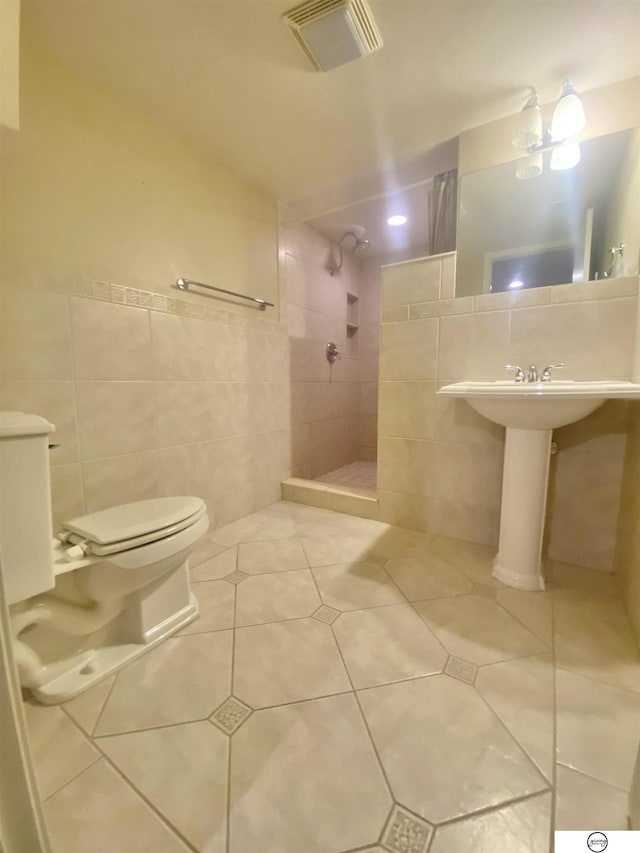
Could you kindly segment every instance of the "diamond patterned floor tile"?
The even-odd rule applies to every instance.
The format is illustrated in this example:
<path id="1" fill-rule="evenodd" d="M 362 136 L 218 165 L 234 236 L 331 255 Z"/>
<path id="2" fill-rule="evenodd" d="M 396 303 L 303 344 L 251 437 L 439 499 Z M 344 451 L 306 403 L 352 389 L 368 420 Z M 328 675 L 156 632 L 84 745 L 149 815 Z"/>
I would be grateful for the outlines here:
<path id="1" fill-rule="evenodd" d="M 236 630 L 234 673 L 234 693 L 254 708 L 261 708 L 349 691 L 351 686 L 330 627 L 312 618 L 307 618 L 242 628 Z"/>
<path id="2" fill-rule="evenodd" d="M 34 702 L 26 702 L 23 706 L 28 729 L 29 741 L 40 795 L 44 800 L 100 758 L 100 754 L 60 708 L 53 706 L 43 706 Z"/>
<path id="3" fill-rule="evenodd" d="M 100 742 L 101 748 L 132 783 L 170 822 L 196 849 L 214 853 L 226 853 L 226 827 L 228 740 L 224 734 L 205 721 L 104 738 Z"/>
<path id="4" fill-rule="evenodd" d="M 217 529 L 209 534 L 212 540 L 227 547 L 235 545 L 239 543 L 279 539 L 285 539 L 295 535 L 295 528 L 290 517 L 280 513 L 272 512 L 267 509 L 253 514 Z"/>
<path id="5" fill-rule="evenodd" d="M 214 713 L 209 720 L 227 734 L 232 735 L 249 716 L 252 712 L 251 708 L 237 698 L 230 696 Z"/>
<path id="6" fill-rule="evenodd" d="M 476 817 L 472 817 L 436 829 L 434 840 L 429 853 L 496 853 L 548 853 L 550 841 L 551 794 L 546 793 Z"/>
<path id="7" fill-rule="evenodd" d="M 224 579 L 227 582 L 234 585 L 238 585 L 247 579 L 249 575 L 241 571 L 237 570 L 225 576 Z"/>
<path id="8" fill-rule="evenodd" d="M 495 600 L 504 608 L 544 642 L 551 646 L 553 640 L 552 617 L 552 595 L 548 592 L 535 592 L 512 589 L 501 589 L 495 591 Z"/>
<path id="9" fill-rule="evenodd" d="M 158 853 L 189 853 L 186 848 L 221 853 L 548 853 L 553 747 L 553 695 L 557 700 L 556 828 L 625 828 L 629 787 L 640 734 L 640 664 L 613 576 L 557 562 L 547 567 L 548 590 L 533 593 L 507 588 L 492 578 L 493 548 L 282 501 L 203 537 L 189 560 L 193 589 L 201 605 L 202 617 L 122 670 L 59 708 L 26 707 L 30 732 L 54 853 L 148 850 Z M 227 839 L 227 777 L 230 768 L 230 835 Z M 236 631 L 229 630 L 235 602 Z M 122 776 L 95 749 L 107 754 Z"/>
<path id="10" fill-rule="evenodd" d="M 231 763 L 231 798 L 230 853 L 257 851 L 265 853 L 331 853 L 372 844 L 379 837 L 391 808 L 391 801 L 365 727 L 353 695 L 343 695 L 255 712 L 234 736 Z"/>
<path id="11" fill-rule="evenodd" d="M 629 791 L 640 735 L 640 695 L 631 691 L 621 689 L 558 668 L 556 673 L 557 739 L 557 759 L 563 764 L 616 787 Z"/>
<path id="12" fill-rule="evenodd" d="M 476 688 L 504 723 L 514 737 L 535 763 L 548 780 L 552 780 L 554 757 L 553 751 L 554 727 L 554 674 L 552 657 L 548 655 L 490 665 L 480 668 L 475 684 Z"/>
<path id="13" fill-rule="evenodd" d="M 427 848 L 433 829 L 428 823 L 397 804 L 393 808 L 383 835 L 382 842 L 390 853 L 426 853 Z"/>
<path id="14" fill-rule="evenodd" d="M 322 605 L 313 615 L 314 618 L 326 624 L 332 624 L 340 614 L 340 611 L 325 605 Z"/>
<path id="15" fill-rule="evenodd" d="M 453 598 L 439 599 L 416 603 L 415 608 L 450 653 L 479 665 L 546 653 L 550 648 L 502 608 L 497 602 L 475 596 L 458 596 Z"/>
<path id="16" fill-rule="evenodd" d="M 178 636 L 233 628 L 234 610 L 234 594 L 233 587 L 221 580 L 193 583 L 191 589 L 197 600 L 200 614 L 198 618 L 190 623 L 178 633 Z"/>
<path id="17" fill-rule="evenodd" d="M 346 611 L 391 604 L 404 603 L 405 599 L 383 569 L 374 563 L 357 562 L 337 565 L 320 567 L 311 569 L 324 603 L 338 610 Z"/>
<path id="18" fill-rule="evenodd" d="M 608 620 L 592 617 L 592 607 L 580 608 L 556 608 L 555 632 L 556 666 L 617 686 L 640 692 L 640 661 L 636 644 L 628 622 L 621 616 L 614 625 Z"/>
<path id="19" fill-rule="evenodd" d="M 307 568 L 308 564 L 302 545 L 296 538 L 289 539 L 240 544 L 238 551 L 238 569 L 249 574 L 257 574 L 269 572 L 293 570 Z"/>
<path id="20" fill-rule="evenodd" d="M 458 571 L 450 560 L 440 555 L 430 555 L 421 557 L 402 557 L 391 559 L 384 564 L 384 568 L 407 598 L 411 601 L 415 601 L 470 593 L 472 589 L 472 582 Z"/>
<path id="21" fill-rule="evenodd" d="M 556 830 L 574 831 L 600 827 L 612 830 L 627 830 L 628 793 L 622 790 L 558 764 L 556 779 Z"/>
<path id="22" fill-rule="evenodd" d="M 66 711 L 88 734 L 92 734 L 94 728 L 99 717 L 104 704 L 110 692 L 116 677 L 112 675 L 64 704 Z"/>
<path id="23" fill-rule="evenodd" d="M 336 535 L 336 527 L 324 527 L 320 532 L 313 535 L 301 535 L 300 539 L 309 563 L 311 567 L 336 565 L 351 562 L 373 561 L 371 542 L 374 536 L 368 535 L 362 535 L 346 530 Z"/>
<path id="24" fill-rule="evenodd" d="M 334 632 L 355 688 L 370 687 L 395 681 L 441 672 L 448 654 L 409 604 L 401 604 L 343 613 L 334 624 Z"/>
<path id="25" fill-rule="evenodd" d="M 55 853 L 95 853 L 105 851 L 151 851 L 155 853 L 189 853 L 189 849 L 147 805 L 105 760 L 101 759 L 46 801 L 43 808 L 52 848 Z"/>
<path id="26" fill-rule="evenodd" d="M 503 588 L 504 584 L 492 577 L 493 565 L 495 557 L 495 549 L 488 546 L 447 537 L 443 536 L 434 536 L 430 546 L 430 553 L 444 555 L 464 574 L 472 581 L 494 588 Z"/>
<path id="27" fill-rule="evenodd" d="M 473 684 L 478 671 L 478 667 L 469 661 L 455 656 L 450 656 L 444 669 L 445 674 L 469 684 Z"/>
<path id="28" fill-rule="evenodd" d="M 224 550 L 220 553 L 196 564 L 190 560 L 190 574 L 192 582 L 208 581 L 219 580 L 234 572 L 237 567 L 237 547 L 232 547 Z M 224 546 L 217 546 L 221 548 Z"/>
<path id="29" fill-rule="evenodd" d="M 232 631 L 219 631 L 168 639 L 118 673 L 114 687 L 104 708 L 95 732 L 96 736 L 204 719 L 231 693 Z"/>
<path id="30" fill-rule="evenodd" d="M 195 545 L 189 557 L 189 563 L 192 569 L 205 561 L 209 560 L 224 550 L 225 546 L 214 541 L 210 531 Z"/>
<path id="31" fill-rule="evenodd" d="M 497 718 L 473 688 L 446 676 L 440 675 L 364 690 L 359 693 L 361 705 L 395 795 L 411 811 L 433 823 L 439 823 L 543 789 L 547 783 Z"/>
<path id="32" fill-rule="evenodd" d="M 250 576 L 237 587 L 236 612 L 236 626 L 244 626 L 306 617 L 315 612 L 321 604 L 310 570 L 297 570 L 285 572 Z"/>

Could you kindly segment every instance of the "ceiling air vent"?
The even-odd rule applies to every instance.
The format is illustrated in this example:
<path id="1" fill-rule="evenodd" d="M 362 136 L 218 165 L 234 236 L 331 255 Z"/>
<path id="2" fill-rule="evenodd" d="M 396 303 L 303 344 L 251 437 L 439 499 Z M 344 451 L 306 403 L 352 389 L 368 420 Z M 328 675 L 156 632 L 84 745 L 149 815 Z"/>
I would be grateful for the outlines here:
<path id="1" fill-rule="evenodd" d="M 382 47 L 382 40 L 366 0 L 309 0 L 286 13 L 283 18 L 306 55 L 317 70 L 326 71 L 364 56 Z"/>

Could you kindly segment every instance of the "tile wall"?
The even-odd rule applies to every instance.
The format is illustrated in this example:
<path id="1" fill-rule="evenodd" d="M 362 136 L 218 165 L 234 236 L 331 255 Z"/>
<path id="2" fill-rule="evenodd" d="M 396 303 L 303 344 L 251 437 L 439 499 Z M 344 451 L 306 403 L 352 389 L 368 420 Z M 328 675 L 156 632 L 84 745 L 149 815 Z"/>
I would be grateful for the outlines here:
<path id="1" fill-rule="evenodd" d="M 621 500 L 615 561 L 615 569 L 627 611 L 638 644 L 640 647 L 640 402 L 634 402 L 629 405 L 630 413 L 628 427 Z M 640 384 L 640 304 L 639 304 L 635 353 L 632 380 Z"/>
<path id="2" fill-rule="evenodd" d="M 450 254 L 383 268 L 380 379 L 378 488 L 381 520 L 495 546 L 498 538 L 504 430 L 480 417 L 464 402 L 436 397 L 437 388 L 452 381 L 504 378 L 504 364 L 565 362 L 564 378 L 575 379 L 631 378 L 638 295 L 638 278 L 539 289 L 518 294 L 487 295 L 454 299 L 455 255 Z M 552 463 L 546 549 L 550 558 L 609 570 L 613 567 L 629 408 L 627 402 L 609 402 L 588 419 L 555 432 L 559 450 Z"/>
<path id="3" fill-rule="evenodd" d="M 291 210 L 281 206 L 279 214 L 280 276 L 280 302 L 288 326 L 291 370 L 291 418 L 293 474 L 298 477 L 313 478 L 359 460 L 374 461 L 376 452 L 377 370 L 379 319 L 379 268 L 365 266 L 349 249 L 345 249 L 342 269 L 332 277 L 328 270 L 336 250 L 327 238 L 299 220 Z M 347 338 L 347 293 L 358 296 L 358 328 L 355 341 Z M 332 365 L 326 360 L 325 347 L 329 341 L 335 342 L 341 350 L 341 358 Z"/>
<path id="4" fill-rule="evenodd" d="M 289 386 L 289 353 L 285 326 L 247 308 L 244 316 L 184 299 L 175 299 L 119 285 L 72 278 L 16 275 L 4 277 L 2 300 L 0 408 L 37 412 L 56 425 L 55 441 L 61 446 L 51 452 L 54 523 L 115 504 L 165 495 L 194 494 L 206 499 L 213 525 L 221 526 L 279 498 L 281 480 L 290 471 Z"/>

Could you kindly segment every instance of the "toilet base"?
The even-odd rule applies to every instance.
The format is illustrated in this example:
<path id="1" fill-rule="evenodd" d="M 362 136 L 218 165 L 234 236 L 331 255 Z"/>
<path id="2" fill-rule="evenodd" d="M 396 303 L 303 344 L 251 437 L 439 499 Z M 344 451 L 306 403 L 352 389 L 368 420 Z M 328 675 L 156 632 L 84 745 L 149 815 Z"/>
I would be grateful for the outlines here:
<path id="1" fill-rule="evenodd" d="M 196 619 L 200 613 L 195 595 L 190 594 L 190 600 L 187 605 L 159 624 L 155 625 L 151 636 L 144 642 L 113 644 L 83 651 L 77 654 L 47 665 L 47 675 L 51 676 L 47 681 L 37 687 L 30 688 L 31 694 L 41 703 L 47 705 L 59 704 L 71 699 L 145 653 L 170 636 Z"/>

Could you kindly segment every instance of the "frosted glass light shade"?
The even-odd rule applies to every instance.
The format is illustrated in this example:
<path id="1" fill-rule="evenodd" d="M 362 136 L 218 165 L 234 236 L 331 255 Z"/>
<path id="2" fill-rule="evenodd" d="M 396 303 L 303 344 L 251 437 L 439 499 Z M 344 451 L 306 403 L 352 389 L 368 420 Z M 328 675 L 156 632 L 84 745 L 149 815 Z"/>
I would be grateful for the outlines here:
<path id="1" fill-rule="evenodd" d="M 514 136 L 511 143 L 517 148 L 526 150 L 541 143 L 543 136 L 543 131 L 542 116 L 537 96 L 535 90 L 520 115 Z"/>
<path id="2" fill-rule="evenodd" d="M 580 147 L 578 143 L 566 143 L 553 150 L 550 163 L 550 169 L 554 171 L 558 171 L 570 169 L 574 167 L 579 163 L 581 156 Z"/>
<path id="3" fill-rule="evenodd" d="M 554 110 L 550 131 L 552 138 L 558 140 L 566 139 L 579 133 L 585 125 L 586 121 L 583 105 L 569 81 L 565 79 L 561 97 Z"/>
<path id="4" fill-rule="evenodd" d="M 543 156 L 541 152 L 535 153 L 520 162 L 516 170 L 516 178 L 520 180 L 525 180 L 539 176 L 543 170 Z"/>

